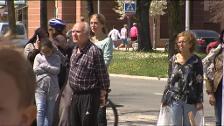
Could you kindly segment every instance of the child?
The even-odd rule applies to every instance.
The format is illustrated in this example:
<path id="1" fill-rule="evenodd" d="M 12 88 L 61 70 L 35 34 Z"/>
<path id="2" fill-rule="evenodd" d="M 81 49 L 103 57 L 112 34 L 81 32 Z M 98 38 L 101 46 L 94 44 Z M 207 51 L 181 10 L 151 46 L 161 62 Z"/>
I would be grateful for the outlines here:
<path id="1" fill-rule="evenodd" d="M 4 49 L 0 43 L 1 48 L 0 49 L 0 104 L 0 125 L 3 126 L 30 126 L 35 118 L 36 116 L 36 108 L 33 103 L 34 103 L 34 97 L 35 85 L 36 85 L 35 81 L 35 77 L 33 73 L 32 68 L 29 62 L 25 60 L 25 59 L 22 54 L 21 54 L 15 49 L 11 47 L 4 47 Z"/>
<path id="2" fill-rule="evenodd" d="M 61 62 L 60 58 L 56 53 L 53 46 L 51 41 L 48 39 L 43 39 L 41 42 L 40 53 L 35 57 L 33 67 L 34 72 L 36 75 L 37 82 L 37 86 L 35 94 L 35 98 L 37 107 L 37 125 L 40 126 L 46 125 L 47 126 L 51 126 L 52 124 L 54 105 L 55 107 L 55 99 L 59 92 L 58 77 L 58 75 L 60 71 L 60 66 Z"/>

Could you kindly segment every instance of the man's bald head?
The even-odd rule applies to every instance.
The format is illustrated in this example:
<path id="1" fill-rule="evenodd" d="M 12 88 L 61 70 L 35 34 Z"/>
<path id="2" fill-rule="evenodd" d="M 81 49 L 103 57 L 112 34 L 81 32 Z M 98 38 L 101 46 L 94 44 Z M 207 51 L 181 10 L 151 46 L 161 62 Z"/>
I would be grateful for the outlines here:
<path id="1" fill-rule="evenodd" d="M 80 43 L 81 45 L 84 44 L 87 40 L 88 42 L 90 30 L 89 25 L 87 22 L 83 21 L 84 22 L 79 22 L 75 23 L 73 27 L 72 32 L 73 41 L 79 45 Z"/>
<path id="2" fill-rule="evenodd" d="M 89 36 L 90 29 L 89 24 L 87 22 L 83 21 L 82 22 L 78 22 L 74 24 L 73 28 L 76 27 L 80 27 L 80 31 L 81 30 L 84 32 L 82 33 L 87 33 Z"/>

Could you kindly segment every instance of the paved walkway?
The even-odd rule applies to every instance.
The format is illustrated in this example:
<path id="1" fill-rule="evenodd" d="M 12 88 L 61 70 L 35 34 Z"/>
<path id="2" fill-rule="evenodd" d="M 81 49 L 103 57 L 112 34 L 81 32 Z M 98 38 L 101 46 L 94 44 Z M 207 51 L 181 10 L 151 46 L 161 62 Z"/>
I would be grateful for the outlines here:
<path id="1" fill-rule="evenodd" d="M 138 110 L 133 110 L 128 107 L 129 106 L 126 106 L 122 107 L 117 107 L 119 115 L 119 126 L 154 126 L 156 125 L 159 113 L 159 110 L 153 110 L 149 108 L 150 109 L 145 110 L 141 110 L 141 108 Z M 110 74 L 111 77 L 131 78 L 139 79 L 152 80 L 156 80 L 165 81 L 168 79 L 166 78 L 151 77 L 139 76 L 126 75 L 118 74 Z M 213 108 L 209 105 L 205 105 L 205 108 L 212 110 L 208 113 L 210 114 L 206 113 L 205 120 L 205 125 L 208 126 L 215 126 L 215 117 L 210 115 L 214 115 L 213 110 Z M 113 126 L 111 123 L 113 118 L 112 117 L 112 113 L 109 109 L 108 114 L 109 112 L 108 117 L 109 122 L 108 126 Z M 207 98 L 204 99 L 207 100 Z M 159 106 L 158 107 L 159 109 Z"/>

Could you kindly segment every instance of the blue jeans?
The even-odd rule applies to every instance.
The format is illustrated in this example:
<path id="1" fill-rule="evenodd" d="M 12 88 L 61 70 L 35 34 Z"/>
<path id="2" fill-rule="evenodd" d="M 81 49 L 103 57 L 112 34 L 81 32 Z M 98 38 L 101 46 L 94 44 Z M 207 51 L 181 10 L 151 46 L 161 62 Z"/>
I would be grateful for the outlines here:
<path id="1" fill-rule="evenodd" d="M 176 126 L 191 126 L 189 119 L 188 113 L 191 112 L 192 112 L 194 117 L 196 114 L 196 110 L 197 112 L 195 105 L 189 104 L 187 104 L 181 101 L 176 101 L 178 102 L 173 102 L 171 105 L 171 113 L 173 124 Z"/>
<path id="2" fill-rule="evenodd" d="M 37 86 L 35 94 L 35 97 L 37 109 L 37 126 L 51 126 L 53 121 L 53 119 L 54 109 L 56 96 L 58 95 L 59 91 L 59 87 L 58 83 L 43 83 L 46 82 L 52 82 L 48 80 L 43 80 L 43 82 L 38 83 Z"/>
<path id="3" fill-rule="evenodd" d="M 222 117 L 221 119 L 222 109 L 222 81 L 221 81 L 218 86 L 216 91 L 214 95 L 215 95 L 216 103 L 214 107 L 215 109 L 216 124 L 216 126 L 221 126 L 221 123 L 222 119 L 221 121 Z"/>

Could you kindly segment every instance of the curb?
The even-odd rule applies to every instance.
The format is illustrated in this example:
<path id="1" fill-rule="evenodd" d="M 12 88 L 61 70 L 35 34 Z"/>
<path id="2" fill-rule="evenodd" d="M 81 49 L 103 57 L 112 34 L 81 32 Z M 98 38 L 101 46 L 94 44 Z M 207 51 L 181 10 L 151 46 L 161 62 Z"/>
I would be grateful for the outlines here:
<path id="1" fill-rule="evenodd" d="M 150 80 L 154 80 L 167 81 L 167 78 L 153 77 L 142 76 L 130 75 L 116 74 L 109 74 L 111 78 L 112 77 L 117 77 L 126 78 L 139 79 Z"/>

